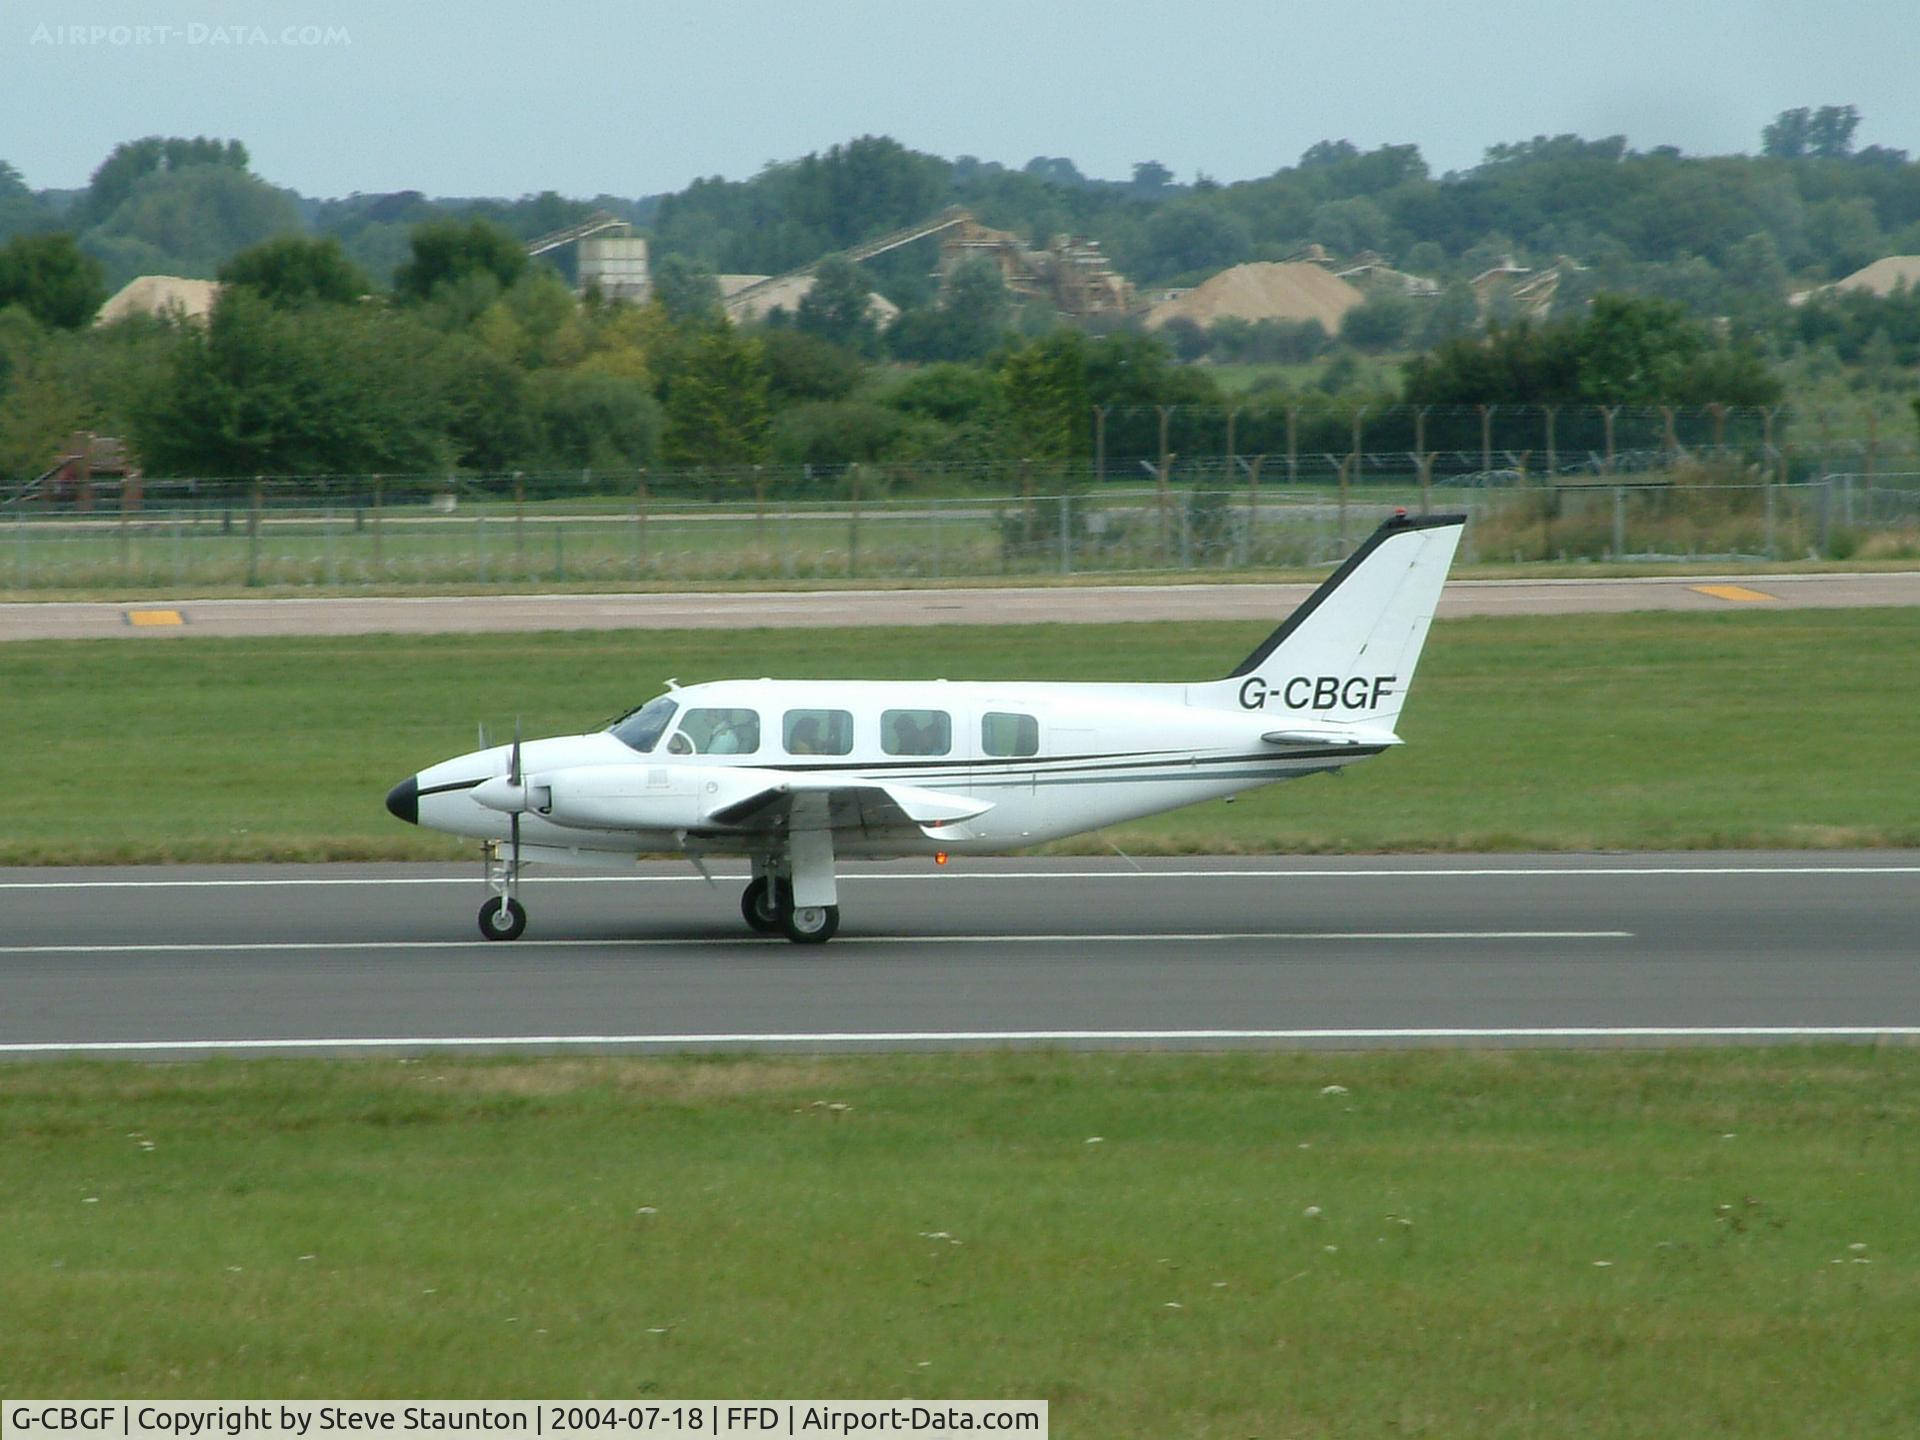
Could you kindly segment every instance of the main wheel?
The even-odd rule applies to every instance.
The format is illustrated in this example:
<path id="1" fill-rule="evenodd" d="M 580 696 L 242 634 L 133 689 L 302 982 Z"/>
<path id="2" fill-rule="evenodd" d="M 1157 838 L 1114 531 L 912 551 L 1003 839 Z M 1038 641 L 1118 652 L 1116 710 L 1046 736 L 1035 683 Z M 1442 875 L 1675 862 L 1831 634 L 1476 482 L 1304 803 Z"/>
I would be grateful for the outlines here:
<path id="1" fill-rule="evenodd" d="M 837 931 L 839 922 L 839 906 L 790 907 L 781 912 L 781 928 L 789 940 L 802 944 L 823 944 L 832 938 Z"/>
<path id="2" fill-rule="evenodd" d="M 515 940 L 525 931 L 527 920 L 526 910 L 516 900 L 494 897 L 483 905 L 477 918 L 481 933 L 487 940 Z"/>
<path id="3" fill-rule="evenodd" d="M 781 917 L 784 885 L 769 876 L 760 876 L 753 879 L 742 894 L 741 905 L 743 917 L 750 928 L 757 933 L 770 935 L 782 932 Z"/>

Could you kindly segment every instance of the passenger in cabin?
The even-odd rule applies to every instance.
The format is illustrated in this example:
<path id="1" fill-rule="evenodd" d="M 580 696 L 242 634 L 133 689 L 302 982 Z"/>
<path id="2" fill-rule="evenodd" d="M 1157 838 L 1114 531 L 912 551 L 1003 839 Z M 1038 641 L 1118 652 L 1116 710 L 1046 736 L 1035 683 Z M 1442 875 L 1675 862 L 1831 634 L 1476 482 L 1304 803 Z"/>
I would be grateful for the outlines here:
<path id="1" fill-rule="evenodd" d="M 794 724 L 788 748 L 791 753 L 797 755 L 815 755 L 821 753 L 819 721 L 811 717 L 803 717 Z"/>

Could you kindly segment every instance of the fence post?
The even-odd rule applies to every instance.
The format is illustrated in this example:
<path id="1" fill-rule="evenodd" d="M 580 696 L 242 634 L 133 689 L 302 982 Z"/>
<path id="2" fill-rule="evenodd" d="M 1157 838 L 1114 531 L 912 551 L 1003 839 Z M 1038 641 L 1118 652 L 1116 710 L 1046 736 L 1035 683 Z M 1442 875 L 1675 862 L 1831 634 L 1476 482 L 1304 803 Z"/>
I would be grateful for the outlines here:
<path id="1" fill-rule="evenodd" d="M 1161 566 L 1171 565 L 1170 496 L 1170 470 L 1173 454 L 1163 451 L 1161 463 L 1156 473 L 1156 486 L 1159 516 Z"/>
<path id="2" fill-rule="evenodd" d="M 1868 435 L 1864 459 L 1864 476 L 1869 515 L 1872 514 L 1878 451 L 1878 413 L 1876 409 L 1869 409 L 1867 416 Z"/>
<path id="3" fill-rule="evenodd" d="M 1832 503 L 1834 480 L 1832 476 L 1827 475 L 1820 486 L 1817 522 L 1817 544 L 1819 553 L 1823 556 L 1827 553 L 1829 547 Z"/>
<path id="4" fill-rule="evenodd" d="M 1558 474 L 1556 432 L 1557 405 L 1548 405 L 1544 407 L 1547 474 L 1550 482 Z"/>
<path id="5" fill-rule="evenodd" d="M 1421 514 L 1426 515 L 1431 514 L 1431 495 L 1433 466 L 1436 458 L 1433 452 L 1422 452 L 1417 458 L 1417 462 L 1421 492 Z"/>
<path id="6" fill-rule="evenodd" d="M 1616 405 L 1602 409 L 1605 442 L 1605 469 L 1608 474 L 1614 473 L 1617 461 L 1615 424 L 1621 406 Z"/>
<path id="7" fill-rule="evenodd" d="M 126 483 L 123 479 L 120 491 L 117 519 L 121 568 L 123 581 L 131 576 L 131 539 L 128 520 L 128 496 Z"/>
<path id="8" fill-rule="evenodd" d="M 1230 482 L 1236 467 L 1236 426 L 1238 407 L 1232 407 L 1228 409 L 1226 420 L 1226 447 L 1225 470 Z"/>
<path id="9" fill-rule="evenodd" d="M 1338 471 L 1338 539 L 1340 556 L 1344 559 L 1348 553 L 1348 494 L 1350 457 L 1339 462 Z"/>
<path id="10" fill-rule="evenodd" d="M 1059 555 L 1061 576 L 1070 576 L 1073 572 L 1072 561 L 1071 496 L 1064 492 L 1059 498 Z"/>
<path id="11" fill-rule="evenodd" d="M 1355 411 L 1352 421 L 1352 482 L 1357 483 L 1362 479 L 1363 459 L 1363 437 L 1362 428 L 1365 415 L 1368 407 L 1362 405 Z"/>
<path id="12" fill-rule="evenodd" d="M 376 578 L 383 578 L 385 573 L 383 539 L 383 477 L 377 474 L 373 478 L 373 565 Z"/>
<path id="13" fill-rule="evenodd" d="M 937 498 L 931 501 L 932 515 L 933 547 L 933 560 L 932 573 L 934 578 L 941 577 L 943 570 L 943 529 L 942 520 L 943 514 L 940 502 Z"/>
<path id="14" fill-rule="evenodd" d="M 171 532 L 174 584 L 180 586 L 185 584 L 185 560 L 183 546 L 182 526 L 179 512 L 176 508 L 171 515 Z"/>
<path id="15" fill-rule="evenodd" d="M 850 486 L 848 575 L 851 579 L 858 571 L 860 498 L 860 466 L 856 463 L 848 465 L 848 475 Z"/>
<path id="16" fill-rule="evenodd" d="M 1247 469 L 1249 477 L 1248 494 L 1248 517 L 1242 559 L 1243 567 L 1252 564 L 1258 520 L 1258 501 L 1260 474 L 1266 455 L 1263 451 L 1254 457 Z"/>
<path id="17" fill-rule="evenodd" d="M 1104 485 L 1106 478 L 1106 421 L 1113 407 L 1109 405 L 1096 405 L 1092 407 L 1095 420 L 1095 479 L 1098 484 Z"/>
<path id="18" fill-rule="evenodd" d="M 1491 420 L 1497 406 L 1480 404 L 1475 407 L 1479 413 L 1481 424 L 1482 450 L 1482 472 L 1490 472 L 1492 468 L 1491 461 L 1492 448 L 1491 439 Z"/>
<path id="19" fill-rule="evenodd" d="M 1675 406 L 1663 405 L 1658 407 L 1663 419 L 1663 438 L 1664 460 L 1667 467 L 1671 468 L 1677 461 L 1680 449 L 1675 426 Z"/>
<path id="20" fill-rule="evenodd" d="M 334 508 L 330 502 L 323 510 L 323 544 L 324 566 L 323 570 L 325 582 L 330 588 L 338 584 L 338 570 L 335 539 Z"/>
<path id="21" fill-rule="evenodd" d="M 1299 478 L 1298 469 L 1297 428 L 1298 406 L 1289 406 L 1286 413 L 1286 423 L 1288 482 L 1290 487 L 1297 486 Z"/>
<path id="22" fill-rule="evenodd" d="M 1613 521 L 1613 551 L 1616 562 L 1623 559 L 1626 553 L 1625 512 L 1624 488 L 1616 484 L 1612 489 Z"/>
<path id="23" fill-rule="evenodd" d="M 28 564 L 26 531 L 25 527 L 26 515 L 24 508 L 17 508 L 14 517 L 15 554 L 14 573 L 14 589 L 23 591 L 26 587 L 26 580 Z"/>
<path id="24" fill-rule="evenodd" d="M 1776 487 L 1769 485 L 1764 487 L 1765 515 L 1765 555 L 1770 560 L 1777 559 L 1776 536 Z"/>
<path id="25" fill-rule="evenodd" d="M 261 534 L 263 499 L 263 477 L 255 476 L 252 486 L 248 525 L 248 566 L 246 584 L 250 589 L 260 584 L 259 573 L 259 557 Z"/>

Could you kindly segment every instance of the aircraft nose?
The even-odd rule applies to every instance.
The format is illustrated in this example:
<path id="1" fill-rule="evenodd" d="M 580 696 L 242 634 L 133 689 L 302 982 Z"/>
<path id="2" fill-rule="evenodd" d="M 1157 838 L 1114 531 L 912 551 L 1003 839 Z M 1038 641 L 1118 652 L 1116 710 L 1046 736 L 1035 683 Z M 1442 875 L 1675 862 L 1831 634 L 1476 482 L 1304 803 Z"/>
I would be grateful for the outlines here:
<path id="1" fill-rule="evenodd" d="M 419 795 L 418 778 L 416 774 L 407 778 L 392 788 L 385 799 L 388 811 L 397 818 L 411 824 L 418 824 Z"/>

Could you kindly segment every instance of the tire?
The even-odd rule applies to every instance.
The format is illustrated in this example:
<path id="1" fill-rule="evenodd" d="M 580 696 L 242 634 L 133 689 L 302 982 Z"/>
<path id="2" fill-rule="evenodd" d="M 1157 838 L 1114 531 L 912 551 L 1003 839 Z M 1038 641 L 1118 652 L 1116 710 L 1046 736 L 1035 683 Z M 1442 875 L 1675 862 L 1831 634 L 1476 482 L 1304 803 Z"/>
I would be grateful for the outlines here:
<path id="1" fill-rule="evenodd" d="M 494 941 L 509 941 L 519 938 L 526 928 L 527 918 L 525 909 L 515 900 L 494 897 L 483 905 L 478 916 L 479 929 L 485 938 Z"/>
<path id="2" fill-rule="evenodd" d="M 799 944 L 824 944 L 837 933 L 839 922 L 839 906 L 789 907 L 781 911 L 781 928 L 789 940 Z"/>
<path id="3" fill-rule="evenodd" d="M 743 892 L 741 900 L 742 915 L 747 925 L 756 933 L 770 935 L 782 933 L 781 915 L 785 886 L 767 875 L 754 878 Z"/>

